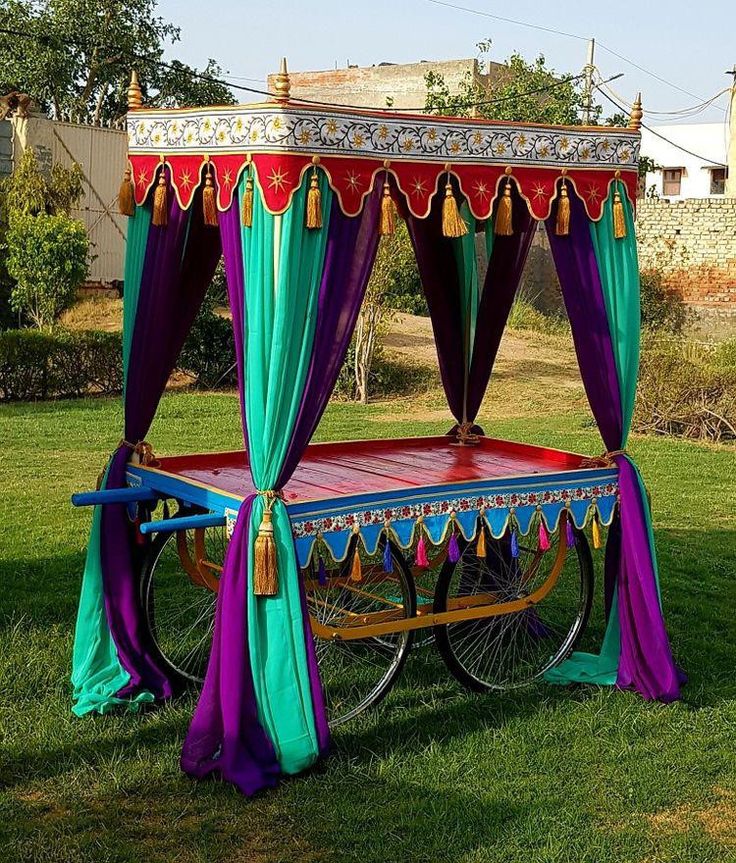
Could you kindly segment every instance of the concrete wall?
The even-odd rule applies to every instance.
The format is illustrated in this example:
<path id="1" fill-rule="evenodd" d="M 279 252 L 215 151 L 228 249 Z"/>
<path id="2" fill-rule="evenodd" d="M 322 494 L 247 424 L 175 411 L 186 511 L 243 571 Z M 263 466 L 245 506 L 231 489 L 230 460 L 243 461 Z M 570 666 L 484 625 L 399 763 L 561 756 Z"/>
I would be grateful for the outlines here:
<path id="1" fill-rule="evenodd" d="M 637 212 L 637 231 L 639 243 L 640 268 L 658 268 L 664 270 L 669 285 L 680 292 L 690 305 L 703 314 L 724 317 L 736 316 L 736 198 L 708 198 L 669 202 L 662 200 L 643 200 L 639 202 Z"/>
<path id="2" fill-rule="evenodd" d="M 12 172 L 13 168 L 13 128 L 11 124 L 7 119 L 0 122 L 0 177 L 6 176 Z"/>

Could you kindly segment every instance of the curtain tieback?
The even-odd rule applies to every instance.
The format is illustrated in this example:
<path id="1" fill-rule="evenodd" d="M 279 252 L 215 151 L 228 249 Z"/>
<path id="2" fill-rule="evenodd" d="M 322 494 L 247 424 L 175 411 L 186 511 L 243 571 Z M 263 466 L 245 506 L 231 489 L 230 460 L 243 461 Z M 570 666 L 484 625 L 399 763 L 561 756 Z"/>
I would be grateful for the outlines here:
<path id="1" fill-rule="evenodd" d="M 456 439 L 458 444 L 463 445 L 477 445 L 479 442 L 479 435 L 473 432 L 474 423 L 470 421 L 466 421 L 459 424 L 456 431 Z"/>
<path id="2" fill-rule="evenodd" d="M 147 466 L 158 466 L 160 463 L 155 455 L 151 444 L 144 440 L 141 440 L 134 444 L 122 438 L 118 444 L 118 448 L 123 447 L 127 447 L 132 450 L 134 454 L 138 456 L 140 464 Z"/>
<path id="3" fill-rule="evenodd" d="M 254 555 L 253 590 L 256 596 L 273 596 L 278 594 L 278 572 L 276 548 L 272 518 L 272 508 L 276 499 L 283 499 L 284 495 L 282 490 L 260 490 L 256 493 L 264 499 L 264 509 L 262 519 L 255 542 Z"/>
<path id="4" fill-rule="evenodd" d="M 581 463 L 581 467 L 594 467 L 613 466 L 615 457 L 622 456 L 631 457 L 626 449 L 616 449 L 618 450 L 605 451 L 602 455 L 584 459 Z"/>

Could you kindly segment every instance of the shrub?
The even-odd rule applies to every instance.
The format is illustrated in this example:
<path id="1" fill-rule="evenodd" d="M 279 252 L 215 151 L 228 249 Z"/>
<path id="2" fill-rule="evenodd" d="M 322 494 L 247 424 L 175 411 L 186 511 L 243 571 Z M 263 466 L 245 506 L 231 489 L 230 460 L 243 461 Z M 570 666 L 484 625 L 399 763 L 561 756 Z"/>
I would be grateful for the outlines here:
<path id="1" fill-rule="evenodd" d="M 0 400 L 33 400 L 64 397 L 77 397 L 94 394 L 114 394 L 122 391 L 122 353 L 121 336 L 117 333 L 105 333 L 94 331 L 66 331 L 62 330 L 43 332 L 27 329 L 0 332 Z"/>
<path id="2" fill-rule="evenodd" d="M 658 270 L 645 270 L 640 273 L 641 295 L 641 315 L 642 327 L 658 333 L 664 333 L 680 335 L 694 316 L 693 312 L 689 310 L 682 297 L 678 292 L 666 285 L 662 271 Z"/>
<path id="3" fill-rule="evenodd" d="M 386 356 L 380 344 L 373 358 L 368 376 L 368 388 L 372 397 L 384 398 L 394 396 L 413 394 L 437 385 L 438 372 L 435 368 L 419 365 L 409 364 Z M 333 392 L 334 398 L 346 400 L 356 400 L 358 395 L 354 371 L 355 353 L 354 340 L 350 345 Z"/>
<path id="4" fill-rule="evenodd" d="M 231 387 L 237 383 L 237 374 L 232 325 L 231 321 L 217 314 L 214 310 L 212 301 L 208 296 L 203 304 L 186 339 L 178 363 L 179 368 L 195 377 L 197 386 L 207 389 L 218 387 Z"/>
<path id="5" fill-rule="evenodd" d="M 637 402 L 634 418 L 634 429 L 641 432 L 670 435 L 694 439 L 717 441 L 736 439 L 736 367 L 733 363 L 731 354 L 736 352 L 736 341 L 719 347 L 680 340 L 675 338 L 645 339 L 641 362 Z"/>
<path id="6" fill-rule="evenodd" d="M 555 335 L 564 333 L 569 330 L 568 320 L 560 315 L 543 313 L 528 300 L 517 296 L 511 308 L 507 323 L 508 328 L 516 330 L 529 330 L 549 335 Z"/>
<path id="7" fill-rule="evenodd" d="M 16 283 L 11 290 L 11 304 L 14 310 L 26 313 L 39 328 L 51 326 L 61 312 L 72 304 L 78 288 L 86 278 L 88 265 L 89 244 L 84 225 L 62 214 L 56 215 L 40 214 L 36 216 L 16 215 L 12 218 L 7 235 L 7 271 Z"/>

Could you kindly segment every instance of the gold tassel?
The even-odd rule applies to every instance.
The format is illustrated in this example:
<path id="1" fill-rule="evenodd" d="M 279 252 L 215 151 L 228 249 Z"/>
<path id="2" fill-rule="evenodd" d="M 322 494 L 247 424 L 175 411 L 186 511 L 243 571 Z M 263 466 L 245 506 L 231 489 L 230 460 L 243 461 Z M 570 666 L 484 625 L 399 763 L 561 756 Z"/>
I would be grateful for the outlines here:
<path id="1" fill-rule="evenodd" d="M 617 240 L 626 237 L 627 233 L 624 210 L 620 194 L 617 188 L 614 194 L 613 214 L 614 236 Z"/>
<path id="2" fill-rule="evenodd" d="M 202 197 L 204 220 L 204 224 L 208 226 L 217 226 L 218 222 L 216 202 L 216 194 L 212 179 L 212 168 L 208 165 L 204 188 Z"/>
<path id="3" fill-rule="evenodd" d="M 253 593 L 258 596 L 275 596 L 278 592 L 278 574 L 276 548 L 272 520 L 271 503 L 267 502 L 255 542 L 254 555 Z"/>
<path id="4" fill-rule="evenodd" d="M 134 188 L 132 180 L 130 166 L 124 171 L 124 177 L 119 188 L 118 199 L 118 205 L 120 214 L 127 216 L 133 216 L 135 213 L 135 205 Z"/>
<path id="5" fill-rule="evenodd" d="M 164 166 L 162 165 L 159 172 L 159 177 L 154 196 L 152 218 L 152 224 L 155 226 L 166 226 L 168 222 L 168 211 L 167 190 Z"/>
<path id="6" fill-rule="evenodd" d="M 495 235 L 500 236 L 509 236 L 513 235 L 512 211 L 511 181 L 507 178 L 502 199 L 499 203 L 495 224 Z"/>
<path id="7" fill-rule="evenodd" d="M 395 206 L 390 191 L 390 186 L 387 180 L 383 183 L 383 195 L 381 203 L 381 210 L 379 228 L 379 236 L 385 236 L 393 235 L 395 232 Z"/>
<path id="8" fill-rule="evenodd" d="M 241 221 L 243 227 L 252 227 L 253 218 L 254 188 L 253 180 L 249 168 L 249 173 L 247 177 L 243 196 L 242 205 Z"/>
<path id="9" fill-rule="evenodd" d="M 560 192 L 560 198 L 558 204 L 555 231 L 556 236 L 565 236 L 569 235 L 570 223 L 570 202 L 566 183 L 563 179 Z"/>
<path id="10" fill-rule="evenodd" d="M 310 229 L 318 229 L 322 227 L 322 209 L 321 192 L 316 168 L 313 169 L 310 182 L 310 186 L 307 197 L 306 227 Z"/>
<path id="11" fill-rule="evenodd" d="M 362 567 L 357 545 L 356 546 L 351 567 L 350 578 L 351 582 L 359 582 L 363 580 L 362 571 Z"/>
<path id="12" fill-rule="evenodd" d="M 599 521 L 597 513 L 594 513 L 592 524 L 592 531 L 593 547 L 596 549 L 600 549 L 602 546 L 602 541 Z"/>
<path id="13" fill-rule="evenodd" d="M 456 238 L 462 237 L 468 233 L 468 226 L 460 215 L 449 177 L 445 187 L 445 197 L 443 202 L 442 215 L 442 232 L 445 237 Z"/>
<path id="14" fill-rule="evenodd" d="M 485 531 L 483 525 L 481 525 L 479 534 L 477 542 L 476 553 L 477 558 L 486 558 L 487 554 L 486 548 Z"/>

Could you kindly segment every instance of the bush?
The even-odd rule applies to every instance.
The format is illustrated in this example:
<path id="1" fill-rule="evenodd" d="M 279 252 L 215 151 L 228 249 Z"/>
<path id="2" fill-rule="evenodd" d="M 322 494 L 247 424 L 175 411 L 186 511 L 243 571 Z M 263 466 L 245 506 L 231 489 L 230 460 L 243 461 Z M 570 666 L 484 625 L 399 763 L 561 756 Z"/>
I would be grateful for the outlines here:
<path id="1" fill-rule="evenodd" d="M 234 386 L 237 382 L 236 360 L 231 321 L 217 314 L 214 310 L 212 301 L 208 296 L 203 304 L 186 339 L 178 363 L 179 368 L 195 377 L 197 386 L 207 389 Z"/>
<path id="2" fill-rule="evenodd" d="M 566 318 L 559 315 L 543 313 L 526 299 L 517 296 L 511 308 L 507 323 L 508 329 L 519 330 L 529 330 L 549 335 L 563 334 L 569 330 L 569 324 Z"/>
<path id="3" fill-rule="evenodd" d="M 694 316 L 694 312 L 688 308 L 680 294 L 665 284 L 663 273 L 659 270 L 645 270 L 640 273 L 641 295 L 641 319 L 643 328 L 659 333 L 680 335 Z"/>
<path id="4" fill-rule="evenodd" d="M 669 435 L 701 440 L 720 441 L 736 439 L 736 366 L 733 361 L 736 350 L 736 339 L 717 347 L 671 338 L 646 339 L 642 353 L 637 403 L 634 418 L 634 429 L 639 432 Z"/>
<path id="5" fill-rule="evenodd" d="M 47 332 L 25 329 L 0 332 L 0 400 L 32 400 L 75 397 L 97 394 L 115 394 L 121 392 L 123 380 L 122 367 L 122 343 L 120 334 L 91 331 L 68 331 L 60 330 Z"/>
<path id="6" fill-rule="evenodd" d="M 63 214 L 55 215 L 40 214 L 36 216 L 28 215 L 15 215 L 11 220 L 6 239 L 7 249 L 7 272 L 16 283 L 11 290 L 11 303 L 13 310 L 28 314 L 37 327 L 50 327 L 61 313 L 73 303 L 78 289 L 86 277 L 88 269 L 89 243 L 84 225 Z"/>
<path id="7" fill-rule="evenodd" d="M 371 397 L 382 398 L 412 394 L 428 389 L 438 383 L 436 369 L 421 365 L 414 365 L 387 358 L 379 344 L 372 361 L 368 377 L 368 387 Z M 358 395 L 354 371 L 355 351 L 355 343 L 351 341 L 333 392 L 335 398 L 345 400 L 356 400 Z"/>

